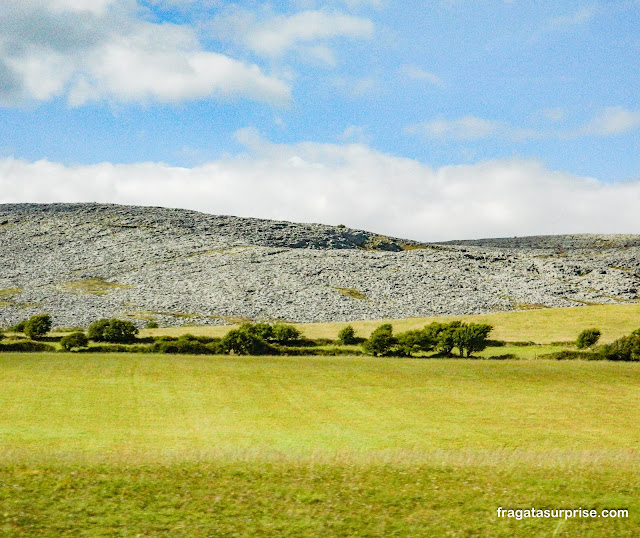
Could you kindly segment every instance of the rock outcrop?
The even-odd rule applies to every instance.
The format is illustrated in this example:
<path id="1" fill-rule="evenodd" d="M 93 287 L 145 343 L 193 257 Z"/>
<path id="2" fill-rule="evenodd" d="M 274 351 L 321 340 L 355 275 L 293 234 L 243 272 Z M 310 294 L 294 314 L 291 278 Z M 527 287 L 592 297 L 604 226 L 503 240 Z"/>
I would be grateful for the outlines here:
<path id="1" fill-rule="evenodd" d="M 518 309 L 636 301 L 640 287 L 640 236 L 578 235 L 496 239 L 427 244 L 383 236 L 350 228 L 209 215 L 187 210 L 95 204 L 0 204 L 0 326 L 7 326 L 36 313 L 49 312 L 58 326 L 84 326 L 101 317 L 119 317 L 138 321 L 153 320 L 166 325 L 201 324 L 223 324 L 239 320 L 328 321 L 478 313 Z"/>

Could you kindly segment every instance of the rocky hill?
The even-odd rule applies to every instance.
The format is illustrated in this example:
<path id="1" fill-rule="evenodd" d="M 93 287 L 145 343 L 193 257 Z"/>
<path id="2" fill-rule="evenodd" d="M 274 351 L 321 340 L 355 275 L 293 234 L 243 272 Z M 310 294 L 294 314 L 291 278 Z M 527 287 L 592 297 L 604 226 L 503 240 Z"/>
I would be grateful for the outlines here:
<path id="1" fill-rule="evenodd" d="M 306 321 L 329 321 L 475 313 L 519 309 L 636 301 L 640 284 L 640 236 L 613 236 L 595 235 L 512 238 L 425 244 L 347 228 L 209 215 L 186 210 L 94 204 L 0 204 L 0 326 L 6 326 L 37 313 L 48 312 L 54 316 L 56 326 L 84 326 L 101 317 L 121 317 L 140 321 L 153 320 L 166 325 L 229 323 L 240 319 Z"/>

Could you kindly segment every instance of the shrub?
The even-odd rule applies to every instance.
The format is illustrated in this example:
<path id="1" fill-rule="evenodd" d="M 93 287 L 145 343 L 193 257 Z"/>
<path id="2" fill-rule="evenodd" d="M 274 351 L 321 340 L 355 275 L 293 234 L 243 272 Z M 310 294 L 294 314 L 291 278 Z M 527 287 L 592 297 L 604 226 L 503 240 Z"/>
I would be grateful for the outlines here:
<path id="1" fill-rule="evenodd" d="M 44 336 L 51 330 L 52 324 L 51 317 L 47 314 L 34 316 L 25 322 L 24 329 L 24 334 L 28 337 L 32 339 Z"/>
<path id="2" fill-rule="evenodd" d="M 54 352 L 55 348 L 48 344 L 39 342 L 27 341 L 22 341 L 18 342 L 13 342 L 4 344 L 0 344 L 0 352 Z"/>
<path id="3" fill-rule="evenodd" d="M 627 336 L 624 336 L 606 345 L 600 346 L 596 349 L 597 353 L 603 355 L 605 359 L 615 361 L 640 361 L 640 328 Z"/>
<path id="4" fill-rule="evenodd" d="M 70 351 L 74 348 L 87 348 L 89 341 L 86 335 L 82 332 L 78 331 L 67 335 L 61 338 L 60 343 L 61 347 L 67 351 Z"/>
<path id="5" fill-rule="evenodd" d="M 159 326 L 157 322 L 155 321 L 149 321 L 145 326 L 146 329 L 152 329 L 159 328 Z"/>
<path id="6" fill-rule="evenodd" d="M 364 351 L 369 354 L 375 356 L 387 356 L 391 354 L 393 349 L 397 342 L 392 333 L 393 330 L 391 324 L 382 324 L 372 332 L 369 338 L 364 342 L 363 347 Z"/>
<path id="7" fill-rule="evenodd" d="M 605 358 L 602 354 L 586 351 L 561 350 L 563 351 L 560 351 L 548 354 L 542 355 L 539 357 L 540 359 L 557 360 L 602 360 Z"/>
<path id="8" fill-rule="evenodd" d="M 301 332 L 293 326 L 289 325 L 279 324 L 273 325 L 273 333 L 272 340 L 276 343 L 282 345 L 288 345 L 301 339 Z"/>
<path id="9" fill-rule="evenodd" d="M 241 328 L 231 330 L 224 336 L 220 342 L 220 350 L 225 353 L 229 353 L 241 355 L 262 355 L 277 352 L 269 344 L 246 328 L 240 327 Z"/>
<path id="10" fill-rule="evenodd" d="M 221 352 L 219 344 L 220 339 L 214 339 L 208 338 L 206 344 L 201 339 L 191 335 L 183 335 L 176 339 L 157 339 L 150 350 L 154 352 L 176 354 L 217 354 Z"/>
<path id="11" fill-rule="evenodd" d="M 0 339 L 1 341 L 4 337 L 4 332 L 3 334 L 2 330 L 0 330 Z"/>
<path id="12" fill-rule="evenodd" d="M 14 332 L 20 333 L 24 333 L 25 327 L 26 324 L 28 320 L 23 320 L 18 323 L 10 327 L 9 326 L 9 331 Z"/>
<path id="13" fill-rule="evenodd" d="M 129 343 L 134 342 L 138 331 L 137 327 L 131 322 L 117 319 L 101 319 L 91 324 L 88 328 L 87 335 L 89 339 L 98 342 L 121 343 Z"/>
<path id="14" fill-rule="evenodd" d="M 355 330 L 351 325 L 347 325 L 338 333 L 337 337 L 340 344 L 345 345 L 353 345 L 359 342 L 355 335 Z"/>
<path id="15" fill-rule="evenodd" d="M 601 335 L 601 331 L 596 328 L 590 328 L 582 331 L 579 335 L 576 341 L 576 347 L 579 349 L 591 348 L 593 346 L 597 343 Z"/>
<path id="16" fill-rule="evenodd" d="M 432 351 L 435 345 L 435 341 L 431 332 L 424 329 L 421 330 L 411 330 L 398 334 L 396 338 L 397 342 L 397 351 L 401 354 L 410 356 L 415 353 Z"/>

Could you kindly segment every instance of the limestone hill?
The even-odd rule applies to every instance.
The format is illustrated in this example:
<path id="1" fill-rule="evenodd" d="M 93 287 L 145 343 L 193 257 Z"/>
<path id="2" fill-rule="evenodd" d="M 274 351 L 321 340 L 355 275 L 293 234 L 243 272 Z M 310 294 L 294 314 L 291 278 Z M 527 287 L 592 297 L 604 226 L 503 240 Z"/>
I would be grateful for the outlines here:
<path id="1" fill-rule="evenodd" d="M 196 324 L 222 324 L 243 319 L 259 320 L 328 321 L 478 313 L 506 310 L 636 301 L 640 284 L 640 236 L 585 235 L 495 239 L 425 244 L 342 227 L 209 215 L 187 210 L 95 204 L 0 204 L 0 326 L 7 326 L 36 313 L 52 313 L 56 326 L 84 326 L 101 317 L 120 317 L 169 325 Z"/>

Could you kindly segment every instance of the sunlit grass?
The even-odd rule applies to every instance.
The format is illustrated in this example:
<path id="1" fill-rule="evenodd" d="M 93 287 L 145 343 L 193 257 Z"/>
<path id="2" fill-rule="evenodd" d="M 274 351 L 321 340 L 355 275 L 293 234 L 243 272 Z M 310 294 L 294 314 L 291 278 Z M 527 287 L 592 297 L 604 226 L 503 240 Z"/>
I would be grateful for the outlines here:
<path id="1" fill-rule="evenodd" d="M 338 332 L 347 325 L 353 325 L 358 337 L 367 337 L 380 323 L 392 323 L 395 332 L 421 328 L 425 325 L 434 321 L 462 320 L 467 322 L 490 323 L 494 328 L 490 338 L 508 341 L 531 341 L 542 344 L 561 341 L 574 341 L 583 329 L 593 327 L 599 328 L 602 332 L 601 342 L 609 342 L 640 328 L 640 303 L 631 304 L 599 305 L 564 308 L 541 309 L 467 316 L 409 318 L 398 320 L 374 320 L 347 322 L 296 324 L 308 338 L 336 338 Z M 172 336 L 188 333 L 205 336 L 223 336 L 231 328 L 228 326 L 208 326 L 204 327 L 184 327 L 148 329 L 141 332 L 145 335 L 168 335 Z"/>

